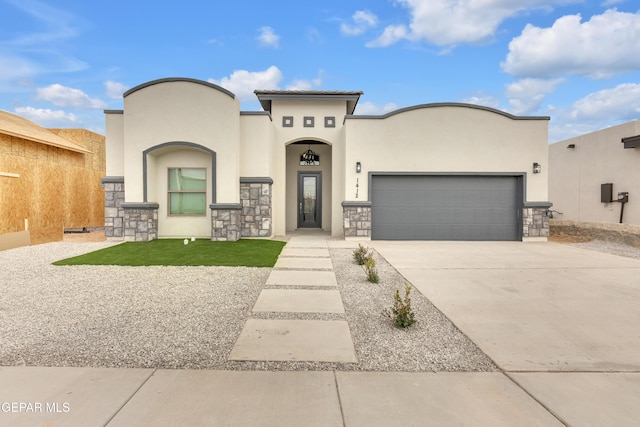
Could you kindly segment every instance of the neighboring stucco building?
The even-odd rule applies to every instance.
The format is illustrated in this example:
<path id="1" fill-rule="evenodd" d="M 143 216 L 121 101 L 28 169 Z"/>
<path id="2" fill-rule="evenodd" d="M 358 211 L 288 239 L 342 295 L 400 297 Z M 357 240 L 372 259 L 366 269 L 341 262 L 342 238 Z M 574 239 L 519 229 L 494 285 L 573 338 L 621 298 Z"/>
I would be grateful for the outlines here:
<path id="1" fill-rule="evenodd" d="M 26 119 L 0 110 L 0 249 L 31 243 L 42 243 L 62 240 L 64 229 L 104 227 L 104 193 L 99 184 L 106 171 L 104 136 L 82 129 L 46 129 Z"/>
<path id="2" fill-rule="evenodd" d="M 550 160 L 549 191 L 550 199 L 554 205 L 553 209 L 563 213 L 556 215 L 557 219 L 587 222 L 601 222 L 633 224 L 640 225 L 640 194 L 637 190 L 640 182 L 640 121 L 636 120 L 555 143 L 550 145 Z M 618 197 L 625 201 L 623 193 L 628 193 L 628 201 L 624 203 L 618 202 Z M 607 202 L 609 191 L 613 202 Z M 603 190 L 606 194 L 603 200 Z"/>
<path id="3" fill-rule="evenodd" d="M 214 84 L 192 79 L 172 78 L 152 81 L 135 87 L 124 94 L 124 110 L 106 110 L 107 175 L 103 180 L 105 188 L 105 229 L 108 236 L 144 241 L 162 237 L 204 237 L 220 240 L 281 235 L 297 229 L 318 228 L 337 236 L 379 239 L 496 240 L 545 239 L 548 234 L 547 207 L 548 117 L 518 117 L 490 108 L 466 104 L 427 104 L 403 109 L 381 116 L 352 115 L 362 92 L 334 91 L 255 91 L 264 111 L 242 112 L 236 95 Z M 541 173 L 533 173 L 534 164 L 542 165 Z"/>

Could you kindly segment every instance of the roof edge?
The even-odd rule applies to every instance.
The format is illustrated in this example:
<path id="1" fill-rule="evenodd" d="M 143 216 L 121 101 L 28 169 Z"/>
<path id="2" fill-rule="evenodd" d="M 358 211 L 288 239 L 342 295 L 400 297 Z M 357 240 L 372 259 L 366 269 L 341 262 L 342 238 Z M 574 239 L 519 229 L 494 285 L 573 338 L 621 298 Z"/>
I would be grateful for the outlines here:
<path id="1" fill-rule="evenodd" d="M 504 116 L 513 120 L 550 120 L 550 116 L 516 116 L 501 110 L 490 107 L 475 104 L 448 102 L 442 103 L 435 103 L 421 104 L 403 108 L 381 115 L 347 115 L 346 118 L 351 119 L 385 119 L 392 116 L 414 110 L 430 108 L 447 107 L 457 107 L 483 110 Z"/>
<path id="2" fill-rule="evenodd" d="M 150 86 L 166 83 L 173 82 L 185 82 L 198 84 L 212 88 L 224 93 L 234 99 L 236 98 L 235 94 L 228 90 L 222 87 L 210 82 L 191 78 L 171 77 L 169 78 L 163 78 L 154 80 L 141 84 L 130 89 L 123 94 L 123 98 L 128 96 L 135 92 Z"/>

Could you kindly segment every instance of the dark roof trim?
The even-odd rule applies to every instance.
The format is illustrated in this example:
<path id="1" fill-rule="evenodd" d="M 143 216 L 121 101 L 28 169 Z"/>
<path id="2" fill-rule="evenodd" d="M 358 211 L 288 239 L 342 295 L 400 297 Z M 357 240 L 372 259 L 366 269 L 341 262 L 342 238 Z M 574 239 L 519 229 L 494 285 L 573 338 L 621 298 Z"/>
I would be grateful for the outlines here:
<path id="1" fill-rule="evenodd" d="M 272 121 L 271 113 L 268 111 L 240 111 L 240 115 L 243 116 L 266 116 Z"/>
<path id="2" fill-rule="evenodd" d="M 124 111 L 122 110 L 103 110 L 104 114 L 124 114 Z"/>
<path id="3" fill-rule="evenodd" d="M 360 97 L 364 93 L 361 91 L 306 91 L 284 90 L 256 90 L 254 92 L 258 98 L 262 106 L 265 111 L 271 112 L 271 102 L 274 100 L 292 100 L 315 101 L 347 101 L 347 114 L 353 114 Z"/>
<path id="4" fill-rule="evenodd" d="M 240 177 L 240 183 L 255 184 L 273 184 L 273 179 L 269 177 Z"/>
<path id="5" fill-rule="evenodd" d="M 550 120 L 550 116 L 516 116 L 500 110 L 489 107 L 473 104 L 448 102 L 446 103 L 438 103 L 422 104 L 399 109 L 383 115 L 348 115 L 345 119 L 385 119 L 394 115 L 403 113 L 408 111 L 429 108 L 450 107 L 467 108 L 483 110 L 504 116 L 513 120 Z"/>
<path id="6" fill-rule="evenodd" d="M 622 138 L 621 141 L 624 145 L 624 149 L 640 147 L 640 135 L 630 137 Z"/>
<path id="7" fill-rule="evenodd" d="M 159 79 L 147 82 L 139 85 L 127 91 L 123 94 L 123 98 L 128 96 L 133 93 L 137 91 L 153 85 L 166 83 L 171 82 L 186 82 L 198 84 L 209 87 L 224 93 L 229 96 L 233 99 L 235 99 L 235 94 L 234 94 L 228 90 L 217 85 L 206 81 L 196 79 L 188 78 L 184 78 L 174 77 L 172 78 L 167 78 Z"/>

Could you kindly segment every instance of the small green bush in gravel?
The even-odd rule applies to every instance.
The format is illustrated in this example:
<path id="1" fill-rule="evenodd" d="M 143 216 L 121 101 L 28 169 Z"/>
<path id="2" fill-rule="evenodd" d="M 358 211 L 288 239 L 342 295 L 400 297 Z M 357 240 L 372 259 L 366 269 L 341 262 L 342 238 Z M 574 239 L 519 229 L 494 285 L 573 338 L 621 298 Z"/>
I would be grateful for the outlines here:
<path id="1" fill-rule="evenodd" d="M 379 283 L 379 275 L 375 265 L 376 265 L 375 261 L 372 257 L 368 257 L 370 258 L 367 258 L 364 264 L 364 268 L 367 276 L 367 280 L 372 283 Z"/>
<path id="2" fill-rule="evenodd" d="M 407 328 L 416 323 L 415 314 L 411 307 L 410 293 L 412 286 L 405 282 L 405 296 L 402 300 L 399 294 L 399 290 L 396 289 L 394 296 L 394 303 L 390 310 L 386 308 L 382 314 L 392 320 L 394 325 L 399 328 Z"/>
<path id="3" fill-rule="evenodd" d="M 369 249 L 364 247 L 360 244 L 359 243 L 357 250 L 356 248 L 353 252 L 353 258 L 358 265 L 365 265 L 366 260 L 371 258 L 372 256 L 372 252 L 368 250 Z"/>

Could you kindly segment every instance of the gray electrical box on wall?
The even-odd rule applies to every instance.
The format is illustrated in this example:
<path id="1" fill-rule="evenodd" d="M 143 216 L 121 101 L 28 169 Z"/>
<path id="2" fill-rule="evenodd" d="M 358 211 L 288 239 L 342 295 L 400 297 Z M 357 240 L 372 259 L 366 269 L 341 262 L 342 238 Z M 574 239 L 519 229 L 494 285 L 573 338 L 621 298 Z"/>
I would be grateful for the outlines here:
<path id="1" fill-rule="evenodd" d="M 611 183 L 603 183 L 605 184 L 601 184 L 601 202 L 604 203 L 609 203 L 613 201 L 613 184 Z"/>

